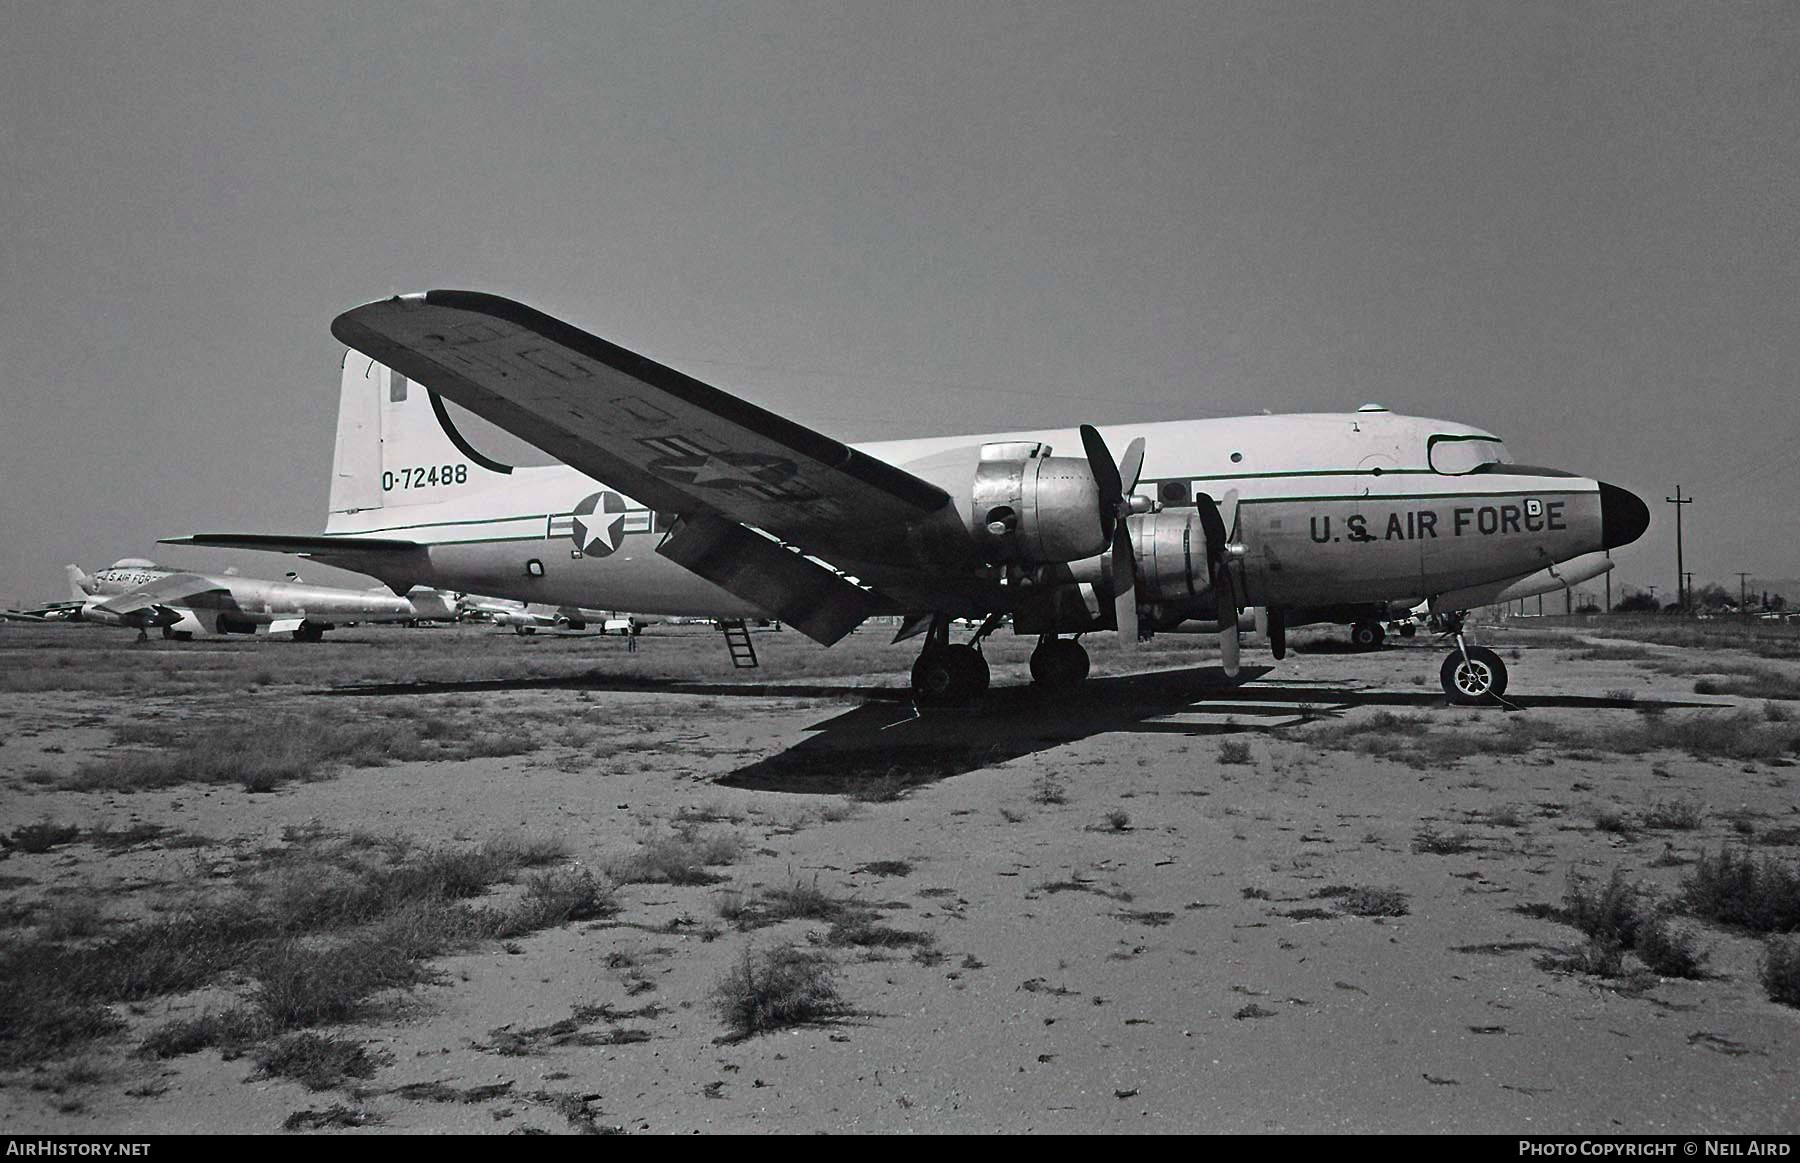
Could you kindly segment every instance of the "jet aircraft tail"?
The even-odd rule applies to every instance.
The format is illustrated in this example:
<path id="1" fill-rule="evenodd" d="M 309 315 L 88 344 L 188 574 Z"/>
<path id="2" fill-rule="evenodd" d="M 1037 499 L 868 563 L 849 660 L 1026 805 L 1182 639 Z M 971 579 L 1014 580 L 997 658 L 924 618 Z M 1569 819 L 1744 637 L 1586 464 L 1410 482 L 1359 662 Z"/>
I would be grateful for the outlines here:
<path id="1" fill-rule="evenodd" d="M 92 578 L 81 570 L 77 565 L 70 564 L 65 567 L 69 588 L 70 600 L 85 603 L 91 595 L 91 588 L 94 584 Z"/>

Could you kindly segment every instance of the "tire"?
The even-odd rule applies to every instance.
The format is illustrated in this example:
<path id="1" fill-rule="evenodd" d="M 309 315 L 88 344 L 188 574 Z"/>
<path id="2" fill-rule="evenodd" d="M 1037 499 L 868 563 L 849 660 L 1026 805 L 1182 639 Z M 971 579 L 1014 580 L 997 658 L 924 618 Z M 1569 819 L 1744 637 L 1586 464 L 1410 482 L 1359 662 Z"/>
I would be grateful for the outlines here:
<path id="1" fill-rule="evenodd" d="M 1073 639 L 1059 639 L 1047 643 L 1034 650 L 1030 660 L 1030 669 L 1034 682 L 1051 690 L 1073 686 L 1085 679 L 1089 671 L 1090 662 L 1086 649 Z"/>
<path id="2" fill-rule="evenodd" d="M 926 649 L 914 664 L 911 677 L 915 700 L 920 706 L 956 706 L 967 701 L 971 693 L 971 674 L 969 666 L 955 647 L 947 648 Z"/>
<path id="3" fill-rule="evenodd" d="M 1350 634 L 1352 643 L 1362 650 L 1371 651 L 1379 649 L 1385 637 L 1384 631 L 1378 623 L 1355 623 L 1351 628 Z"/>
<path id="4" fill-rule="evenodd" d="M 960 673 L 959 678 L 967 699 L 978 697 L 986 692 L 990 683 L 990 671 L 983 655 L 974 646 L 958 644 L 949 647 L 948 651 Z"/>
<path id="5" fill-rule="evenodd" d="M 1469 647 L 1466 660 L 1461 653 L 1453 652 L 1446 656 L 1440 671 L 1440 678 L 1444 689 L 1453 704 L 1466 706 L 1482 704 L 1505 695 L 1508 677 L 1505 665 L 1495 651 L 1482 647 Z"/>

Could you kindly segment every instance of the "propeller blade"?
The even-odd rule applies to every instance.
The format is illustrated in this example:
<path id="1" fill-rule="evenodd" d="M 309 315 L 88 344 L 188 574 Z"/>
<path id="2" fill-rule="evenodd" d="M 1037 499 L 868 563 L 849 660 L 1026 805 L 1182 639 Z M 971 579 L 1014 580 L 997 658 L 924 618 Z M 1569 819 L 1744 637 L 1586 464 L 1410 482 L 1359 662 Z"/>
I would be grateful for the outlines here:
<path id="1" fill-rule="evenodd" d="M 1102 517 L 1110 532 L 1110 524 L 1116 516 L 1117 503 L 1124 493 L 1119 472 L 1103 439 L 1092 425 L 1081 425 L 1079 431 L 1092 474 L 1099 491 Z"/>
<path id="2" fill-rule="evenodd" d="M 1136 593 L 1136 571 L 1135 554 L 1130 538 L 1128 524 L 1122 520 L 1116 524 L 1112 550 L 1112 572 L 1117 630 L 1122 642 L 1130 648 L 1138 644 L 1139 632 Z"/>
<path id="3" fill-rule="evenodd" d="M 1235 594 L 1229 573 L 1222 570 L 1219 581 L 1215 583 L 1222 666 L 1227 676 L 1234 677 L 1239 673 L 1240 647 L 1238 625 L 1238 611 Z"/>
<path id="4" fill-rule="evenodd" d="M 1220 634 L 1222 666 L 1228 676 L 1235 677 L 1239 670 L 1238 606 L 1229 567 L 1230 559 L 1226 549 L 1225 527 L 1217 506 L 1209 494 L 1198 493 L 1196 501 L 1206 540 L 1210 577 L 1217 603 L 1217 622 Z"/>
<path id="5" fill-rule="evenodd" d="M 1132 440 L 1119 464 L 1119 473 L 1123 483 L 1120 492 L 1121 501 L 1136 489 L 1143 465 L 1145 446 L 1144 438 L 1139 437 Z"/>

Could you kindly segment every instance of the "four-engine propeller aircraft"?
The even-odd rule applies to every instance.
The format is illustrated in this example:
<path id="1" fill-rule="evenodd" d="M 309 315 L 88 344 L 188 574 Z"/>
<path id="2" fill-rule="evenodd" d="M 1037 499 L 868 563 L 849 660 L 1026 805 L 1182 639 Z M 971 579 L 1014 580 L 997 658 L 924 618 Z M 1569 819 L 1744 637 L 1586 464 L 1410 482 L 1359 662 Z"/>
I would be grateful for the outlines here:
<path id="1" fill-rule="evenodd" d="M 1352 413 L 1261 416 L 890 441 L 849 446 L 519 303 L 480 292 L 435 291 L 368 303 L 338 316 L 332 333 L 355 351 L 344 364 L 329 518 L 323 536 L 197 535 L 179 543 L 294 552 L 381 578 L 397 589 L 421 582 L 553 605 L 603 606 L 666 614 L 778 617 L 827 646 L 873 615 L 904 615 L 900 637 L 925 637 L 912 679 L 920 703 L 960 703 L 987 686 L 981 641 L 1003 622 L 1040 640 L 1029 665 L 1034 680 L 1054 687 L 1086 676 L 1082 633 L 1115 629 L 1127 643 L 1190 619 L 1217 623 L 1226 673 L 1237 673 L 1239 610 L 1264 606 L 1270 646 L 1280 658 L 1291 625 L 1376 619 L 1396 595 L 1423 596 L 1450 618 L 1456 645 L 1441 670 L 1446 693 L 1462 702 L 1500 694 L 1507 679 L 1500 657 L 1463 639 L 1459 612 L 1559 564 L 1633 542 L 1648 526 L 1647 506 L 1629 491 L 1566 471 L 1513 464 L 1499 437 L 1465 424 L 1397 415 L 1372 404 Z M 450 421 L 446 398 L 552 454 L 560 465 L 514 468 L 476 450 Z M 951 643 L 955 618 L 980 620 L 970 642 Z"/>
<path id="2" fill-rule="evenodd" d="M 244 577 L 236 574 L 212 575 L 166 569 L 144 559 L 124 559 L 89 576 L 73 565 L 66 567 L 72 596 L 81 603 L 75 617 L 83 621 L 136 628 L 142 641 L 151 629 L 159 629 L 164 638 L 189 639 L 198 634 L 291 633 L 296 641 L 319 641 L 334 625 L 332 618 L 361 621 L 408 621 L 445 615 L 420 611 L 413 601 L 379 588 L 364 591 L 306 584 L 295 579 L 276 581 Z"/>

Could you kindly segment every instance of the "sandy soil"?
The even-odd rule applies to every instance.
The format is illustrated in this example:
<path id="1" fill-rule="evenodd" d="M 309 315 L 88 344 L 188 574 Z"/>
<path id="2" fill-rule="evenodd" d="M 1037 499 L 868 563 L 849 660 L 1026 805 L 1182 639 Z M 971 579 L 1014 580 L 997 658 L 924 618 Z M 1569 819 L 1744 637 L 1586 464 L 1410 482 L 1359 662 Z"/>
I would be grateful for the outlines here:
<path id="1" fill-rule="evenodd" d="M 57 1092 L 33 1088 L 55 1064 L 4 1078 L 0 1122 L 9 1132 L 275 1132 L 290 1113 L 344 1102 L 380 1119 L 348 1133 L 570 1131 L 550 1096 L 569 1096 L 601 1125 L 633 1131 L 1169 1131 L 1800 1132 L 1800 1013 L 1763 997 L 1754 938 L 1690 922 L 1714 954 L 1706 981 L 1651 980 L 1643 989 L 1538 967 L 1537 958 L 1581 944 L 1573 928 L 1516 910 L 1560 901 L 1570 869 L 1603 880 L 1615 867 L 1672 895 L 1690 858 L 1744 832 L 1799 825 L 1790 765 L 1539 752 L 1416 765 L 1313 745 L 1298 722 L 1355 723 L 1385 711 L 1428 716 L 1431 731 L 1498 732 L 1512 716 L 1592 728 L 1629 723 L 1655 703 L 1689 716 L 1736 700 L 1693 695 L 1693 675 L 1663 674 L 1629 660 L 1578 661 L 1573 639 L 1545 633 L 1511 638 L 1514 710 L 1444 708 L 1435 652 L 1421 641 L 1372 655 L 1246 656 L 1250 681 L 1232 688 L 1212 666 L 1094 678 L 1079 693 L 1044 699 L 1011 667 L 979 707 L 919 715 L 854 677 L 707 686 L 705 694 L 555 682 L 480 688 L 478 713 L 553 734 L 570 722 L 604 723 L 619 743 L 585 759 L 560 746 L 513 758 L 367 768 L 261 795 L 223 786 L 108 795 L 57 790 L 53 783 L 128 718 L 333 699 L 353 716 L 377 700 L 440 701 L 458 690 L 389 688 L 358 698 L 278 684 L 246 694 L 20 692 L 0 696 L 0 815 L 7 829 L 44 816 L 88 826 L 151 822 L 213 839 L 205 848 L 106 852 L 80 842 L 0 861 L 0 901 L 99 898 L 118 919 L 173 880 L 219 878 L 292 825 L 396 832 L 429 844 L 513 834 L 561 836 L 588 867 L 627 854 L 684 810 L 715 816 L 749 843 L 717 886 L 625 885 L 619 914 L 442 960 L 440 983 L 408 992 L 381 1020 L 341 1030 L 393 1055 L 363 1094 L 315 1094 L 209 1051 L 157 1063 L 131 1057 L 129 1035 L 89 1052 L 101 1079 Z M 708 997 L 745 949 L 819 934 L 804 921 L 743 933 L 719 918 L 720 898 L 816 878 L 820 887 L 882 906 L 886 923 L 932 934 L 941 959 L 838 951 L 840 988 L 852 1011 L 838 1021 L 730 1043 Z M 597 1003 L 630 1007 L 659 1003 L 645 1042 L 506 1056 L 490 1050 L 495 1029 L 541 1027 Z M 1595 816 L 1685 798 L 1707 808 L 1698 830 L 1603 832 Z M 1335 884 L 1395 887 L 1407 895 L 1404 917 L 1344 916 L 1312 893 Z M 915 762 L 936 764 L 940 775 L 890 802 L 856 802 L 837 792 Z M 410 1101 L 390 1091 L 416 1082 L 513 1086 L 474 1104 Z M 126 1014 L 134 1034 L 209 1004 L 193 997 L 157 1000 Z M 1470 850 L 1447 856 L 1414 850 L 1421 828 L 1467 832 Z M 1249 763 L 1221 762 L 1225 742 L 1248 742 Z"/>

